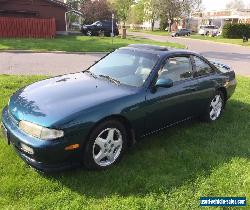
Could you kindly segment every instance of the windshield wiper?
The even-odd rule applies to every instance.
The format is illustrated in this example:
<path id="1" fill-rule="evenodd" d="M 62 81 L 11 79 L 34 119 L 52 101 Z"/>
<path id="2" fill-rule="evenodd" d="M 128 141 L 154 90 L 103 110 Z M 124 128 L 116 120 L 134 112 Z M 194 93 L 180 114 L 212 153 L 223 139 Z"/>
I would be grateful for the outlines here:
<path id="1" fill-rule="evenodd" d="M 107 75 L 100 75 L 98 76 L 106 79 L 107 79 L 112 82 L 116 84 L 116 85 L 120 85 L 120 81 L 113 78 Z"/>
<path id="2" fill-rule="evenodd" d="M 85 71 L 84 72 L 84 73 L 88 73 L 89 74 L 96 79 L 98 78 L 97 75 L 87 70 Z"/>

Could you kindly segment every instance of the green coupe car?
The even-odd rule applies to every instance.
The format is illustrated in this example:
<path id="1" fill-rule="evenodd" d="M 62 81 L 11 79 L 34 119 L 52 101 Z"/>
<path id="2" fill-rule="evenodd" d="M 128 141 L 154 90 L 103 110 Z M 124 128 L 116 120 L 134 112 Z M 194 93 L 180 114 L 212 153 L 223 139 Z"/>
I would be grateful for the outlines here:
<path id="1" fill-rule="evenodd" d="M 217 120 L 221 117 L 227 101 L 235 91 L 236 85 L 235 72 L 226 65 L 213 61 L 209 61 L 199 54 L 185 50 L 170 49 L 163 47 L 147 45 L 131 45 L 116 50 L 103 58 L 85 71 L 56 77 L 37 82 L 21 89 L 11 96 L 9 103 L 4 109 L 2 115 L 2 127 L 8 144 L 12 145 L 23 160 L 36 169 L 47 172 L 69 168 L 78 165 L 83 165 L 89 169 L 106 169 L 119 162 L 127 149 L 142 137 L 153 133 L 165 128 L 195 117 L 210 123 Z"/>

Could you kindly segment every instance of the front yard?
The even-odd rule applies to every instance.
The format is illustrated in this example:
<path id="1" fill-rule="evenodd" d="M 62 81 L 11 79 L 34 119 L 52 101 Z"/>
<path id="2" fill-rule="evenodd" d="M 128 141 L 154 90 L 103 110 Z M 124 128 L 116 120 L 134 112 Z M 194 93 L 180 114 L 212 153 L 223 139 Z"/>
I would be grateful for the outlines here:
<path id="1" fill-rule="evenodd" d="M 249 42 L 245 43 L 244 44 L 242 39 L 231 39 L 223 38 L 222 36 L 212 37 L 208 36 L 196 35 L 192 35 L 189 37 L 188 38 L 203 40 L 207 40 L 221 43 L 236 44 L 239 45 L 246 46 L 250 47 L 250 39 Z"/>
<path id="2" fill-rule="evenodd" d="M 2 49 L 3 50 L 31 50 L 43 52 L 50 51 L 55 51 L 78 52 L 106 52 L 131 44 L 149 44 L 165 46 L 173 47 L 178 48 L 184 48 L 184 46 L 176 43 L 150 41 L 152 40 L 130 36 L 126 39 L 122 39 L 118 37 L 114 38 L 114 43 L 112 46 L 112 39 L 109 37 L 98 37 L 76 36 L 59 36 L 54 39 L 0 39 L 0 53 Z"/>
<path id="3" fill-rule="evenodd" d="M 0 133 L 0 203 L 1 209 L 101 209 L 155 209 L 184 210 L 199 209 L 199 196 L 247 196 L 248 202 L 250 198 L 250 119 L 250 78 L 239 77 L 237 90 L 232 99 L 228 102 L 226 110 L 222 118 L 214 124 L 201 123 L 196 120 L 166 130 L 159 133 L 143 139 L 129 150 L 120 164 L 109 170 L 98 172 L 81 169 L 49 176 L 40 174 L 30 168 L 22 161 L 18 157 L 11 147 L 6 145 Z M 0 111 L 7 104 L 9 96 L 19 88 L 43 78 L 42 76 L 14 76 L 0 75 Z"/>

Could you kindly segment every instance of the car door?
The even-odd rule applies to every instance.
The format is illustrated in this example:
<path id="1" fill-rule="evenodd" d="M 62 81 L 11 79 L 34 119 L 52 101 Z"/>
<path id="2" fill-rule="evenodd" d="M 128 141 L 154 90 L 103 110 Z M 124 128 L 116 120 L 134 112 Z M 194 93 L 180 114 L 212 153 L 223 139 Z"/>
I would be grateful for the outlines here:
<path id="1" fill-rule="evenodd" d="M 97 23 L 96 21 L 96 24 L 94 26 L 94 33 L 97 34 L 98 34 L 100 30 L 102 30 L 103 25 L 102 24 L 99 20 Z"/>
<path id="2" fill-rule="evenodd" d="M 200 112 L 197 114 L 201 114 L 207 107 L 210 100 L 215 92 L 216 82 L 217 84 L 215 77 L 215 71 L 211 65 L 205 60 L 201 57 L 193 55 L 191 59 L 193 60 L 194 66 L 194 76 L 197 80 L 198 84 L 197 89 L 197 98 L 199 101 L 199 109 L 196 110 Z"/>
<path id="3" fill-rule="evenodd" d="M 180 36 L 184 36 L 185 34 L 185 32 L 182 28 L 180 31 Z"/>
<path id="4" fill-rule="evenodd" d="M 173 86 L 169 88 L 157 88 L 155 91 L 153 87 L 151 87 L 151 91 L 148 91 L 146 97 L 146 132 L 151 132 L 174 123 L 185 119 L 194 115 L 195 111 L 193 107 L 197 106 L 196 102 L 196 98 L 197 82 L 193 75 L 193 66 L 189 55 L 179 55 L 167 58 L 164 62 L 155 79 L 155 81 L 162 78 L 169 79 L 173 80 Z"/>

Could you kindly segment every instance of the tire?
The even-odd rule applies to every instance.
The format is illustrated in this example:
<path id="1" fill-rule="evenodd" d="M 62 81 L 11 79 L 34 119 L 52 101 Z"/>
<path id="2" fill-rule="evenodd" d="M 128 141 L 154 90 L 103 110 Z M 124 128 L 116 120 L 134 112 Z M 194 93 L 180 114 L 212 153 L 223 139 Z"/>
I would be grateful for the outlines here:
<path id="1" fill-rule="evenodd" d="M 104 37 L 105 36 L 105 32 L 100 30 L 98 33 L 98 34 L 100 37 Z"/>
<path id="2" fill-rule="evenodd" d="M 216 91 L 214 95 L 210 100 L 205 112 L 203 116 L 202 115 L 202 120 L 204 120 L 206 122 L 213 122 L 219 119 L 221 116 L 225 107 L 225 99 L 224 95 L 222 91 Z"/>
<path id="3" fill-rule="evenodd" d="M 190 36 L 192 34 L 188 33 L 187 36 Z"/>
<path id="4" fill-rule="evenodd" d="M 125 152 L 127 148 L 127 133 L 125 128 L 121 122 L 114 120 L 108 120 L 98 125 L 91 133 L 88 141 L 85 146 L 83 153 L 83 161 L 84 165 L 87 169 L 94 170 L 101 170 L 109 168 L 120 161 Z M 113 140 L 112 137 L 112 132 L 113 134 Z"/>
<path id="5" fill-rule="evenodd" d="M 88 30 L 86 33 L 87 36 L 92 36 L 92 31 Z"/>

